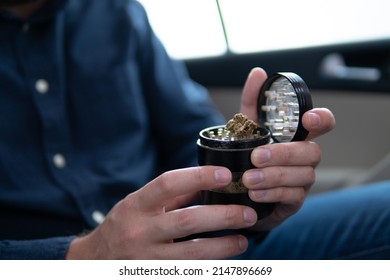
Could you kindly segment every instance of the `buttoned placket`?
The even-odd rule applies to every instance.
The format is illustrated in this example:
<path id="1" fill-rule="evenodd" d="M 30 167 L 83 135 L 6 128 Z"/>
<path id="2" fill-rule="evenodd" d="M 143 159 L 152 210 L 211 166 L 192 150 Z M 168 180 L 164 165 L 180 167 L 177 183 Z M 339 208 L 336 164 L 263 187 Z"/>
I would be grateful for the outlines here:
<path id="1" fill-rule="evenodd" d="M 35 81 L 35 90 L 37 94 L 41 96 L 40 98 L 44 98 L 47 94 L 49 94 L 50 85 L 47 79 L 43 78 L 40 78 Z M 63 153 L 59 152 L 53 152 L 52 161 L 53 166 L 57 168 L 58 169 L 62 169 L 66 167 L 67 162 L 65 157 Z"/>
<path id="2" fill-rule="evenodd" d="M 54 177 L 63 188 L 74 195 L 74 198 L 79 199 L 79 193 L 84 191 L 78 187 L 77 182 L 73 180 L 70 169 L 70 164 L 68 152 L 70 148 L 70 140 L 69 127 L 66 108 L 64 103 L 65 87 L 63 74 L 57 65 L 63 65 L 58 59 L 63 59 L 62 55 L 55 52 L 58 48 L 45 41 L 29 40 L 29 36 L 35 36 L 30 33 L 35 31 L 33 24 L 25 23 L 20 27 L 20 31 L 17 37 L 16 45 L 26 78 L 32 90 L 35 105 L 40 118 L 43 132 L 42 137 L 43 145 L 51 172 Z M 83 194 L 83 202 L 78 203 L 82 209 L 82 213 L 87 220 L 92 225 L 97 225 L 103 222 L 105 217 L 104 212 L 98 209 L 97 204 L 93 198 L 88 198 L 92 201 L 85 200 L 85 194 Z M 47 52 L 38 52 L 34 54 L 33 52 L 26 52 L 24 48 L 32 42 L 40 44 L 37 46 L 32 46 L 38 49 L 47 49 Z"/>

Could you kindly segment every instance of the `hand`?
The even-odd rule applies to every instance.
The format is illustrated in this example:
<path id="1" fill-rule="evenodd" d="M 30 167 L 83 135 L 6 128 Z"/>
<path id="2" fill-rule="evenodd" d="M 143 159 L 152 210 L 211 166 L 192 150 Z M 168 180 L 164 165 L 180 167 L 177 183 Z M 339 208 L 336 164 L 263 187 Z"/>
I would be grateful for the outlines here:
<path id="1" fill-rule="evenodd" d="M 249 195 L 252 200 L 261 203 L 268 202 L 272 202 L 276 203 L 276 207 L 271 215 L 261 220 L 256 224 L 255 229 L 260 230 L 270 230 L 298 211 L 302 205 L 306 197 L 311 186 L 315 180 L 315 168 L 321 160 L 321 153 L 319 144 L 309 141 L 333 129 L 335 125 L 335 119 L 332 113 L 328 109 L 322 108 L 317 108 L 309 111 L 304 114 L 302 120 L 303 126 L 309 131 L 309 135 L 305 141 L 286 143 L 280 143 L 262 146 L 255 148 L 251 155 L 251 159 L 256 169 L 249 170 L 244 173 L 243 180 L 244 185 L 249 189 Z M 245 114 L 253 120 L 257 120 L 257 100 L 260 88 L 266 79 L 267 75 L 262 68 L 254 68 L 249 75 L 244 88 L 241 100 L 241 112 Z"/>
<path id="2" fill-rule="evenodd" d="M 174 240 L 194 234 L 216 230 L 244 228 L 253 226 L 257 220 L 256 212 L 252 208 L 238 205 L 212 205 L 181 208 L 194 198 L 200 190 L 211 189 L 226 186 L 232 179 L 230 171 L 224 167 L 204 166 L 166 172 L 152 181 L 139 190 L 129 195 L 113 207 L 102 224 L 89 234 L 85 236 L 76 238 L 71 244 L 66 257 L 68 259 L 219 259 L 228 258 L 242 253 L 246 250 L 248 245 L 247 240 L 244 236 L 232 235 L 222 237 L 198 239 L 176 242 Z"/>

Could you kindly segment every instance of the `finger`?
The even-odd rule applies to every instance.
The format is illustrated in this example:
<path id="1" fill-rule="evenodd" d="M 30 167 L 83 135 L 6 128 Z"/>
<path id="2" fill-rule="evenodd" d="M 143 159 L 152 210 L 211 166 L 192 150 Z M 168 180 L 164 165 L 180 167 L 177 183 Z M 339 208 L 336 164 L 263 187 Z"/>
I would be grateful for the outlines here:
<path id="1" fill-rule="evenodd" d="M 319 163 L 321 159 L 321 151 L 319 146 L 317 143 L 308 141 L 297 141 L 299 142 L 279 143 L 269 145 L 265 145 L 257 147 L 253 150 L 251 154 L 251 158 L 252 164 L 256 167 L 261 168 L 269 166 L 311 166 L 315 167 Z"/>
<path id="2" fill-rule="evenodd" d="M 267 231 L 272 229 L 280 224 L 288 218 L 293 215 L 299 210 L 302 205 L 303 204 L 297 205 L 299 204 L 289 204 L 277 203 L 276 206 L 271 214 L 260 220 L 251 228 L 258 231 Z"/>
<path id="3" fill-rule="evenodd" d="M 305 189 L 301 188 L 282 187 L 278 188 L 265 190 L 253 191 L 249 191 L 249 195 L 251 199 L 257 202 L 262 203 L 271 203 L 273 202 L 277 204 L 273 211 L 270 215 L 258 221 L 253 228 L 261 231 L 265 230 L 269 230 L 273 228 L 281 223 L 289 217 L 296 213 L 301 207 L 304 202 L 307 193 Z"/>
<path id="4" fill-rule="evenodd" d="M 303 203 L 306 197 L 307 191 L 302 187 L 277 187 L 279 188 L 265 189 L 251 190 L 248 192 L 249 196 L 253 201 L 261 203 L 278 203 L 290 205 L 294 209 L 299 209 Z"/>
<path id="5" fill-rule="evenodd" d="M 174 199 L 167 204 L 165 206 L 165 211 L 169 211 L 174 210 L 178 208 L 184 207 L 189 205 L 201 197 L 199 192 L 195 192 L 193 193 L 186 194 L 179 196 L 175 197 Z"/>
<path id="6" fill-rule="evenodd" d="M 266 189 L 277 187 L 279 186 L 294 187 L 303 186 L 307 191 L 315 181 L 315 169 L 311 166 L 287 166 L 289 167 L 281 166 L 277 166 L 273 167 L 268 167 L 260 169 L 252 169 L 245 172 L 242 178 L 243 183 L 249 190 Z"/>
<path id="7" fill-rule="evenodd" d="M 249 74 L 244 86 L 242 95 L 241 100 L 240 112 L 248 116 L 248 118 L 257 122 L 258 118 L 257 111 L 257 106 L 258 108 L 257 102 L 259 94 L 260 89 L 262 85 L 267 78 L 267 73 L 261 68 L 257 67 L 253 68 Z"/>
<path id="8" fill-rule="evenodd" d="M 306 140 L 311 140 L 324 134 L 330 131 L 335 127 L 336 123 L 335 118 L 332 112 L 325 108 L 316 108 L 307 112 L 303 115 L 302 120 L 303 126 L 310 132 Z"/>
<path id="9" fill-rule="evenodd" d="M 191 240 L 169 244 L 164 244 L 161 249 L 164 258 L 189 260 L 190 259 L 224 259 L 232 257 L 241 254 L 246 251 L 248 247 L 248 243 L 247 239 L 243 236 L 239 235 L 231 235 L 227 236 L 214 238 L 198 239 Z"/>
<path id="10" fill-rule="evenodd" d="M 209 205 L 205 206 L 197 206 L 171 211 L 156 217 L 155 221 L 154 221 L 159 233 L 156 237 L 157 241 L 164 240 L 176 239 L 199 233 L 215 231 L 219 230 L 245 228 L 254 225 L 257 220 L 257 214 L 252 208 L 239 205 Z"/>
<path id="11" fill-rule="evenodd" d="M 147 184 L 137 192 L 137 196 L 140 201 L 140 206 L 144 209 L 151 209 L 157 207 L 162 207 L 176 197 L 195 192 L 200 190 L 204 190 L 223 187 L 230 183 L 231 179 L 231 173 L 227 168 L 212 166 L 202 166 L 200 167 L 195 167 L 170 171 L 163 174 Z"/>

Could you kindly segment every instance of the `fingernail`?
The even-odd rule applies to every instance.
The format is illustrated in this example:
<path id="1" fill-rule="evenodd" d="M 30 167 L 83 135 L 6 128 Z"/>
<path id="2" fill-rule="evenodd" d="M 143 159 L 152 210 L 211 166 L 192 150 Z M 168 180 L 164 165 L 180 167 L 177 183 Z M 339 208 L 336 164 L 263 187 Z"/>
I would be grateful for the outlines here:
<path id="1" fill-rule="evenodd" d="M 253 209 L 249 208 L 245 208 L 243 212 L 243 217 L 244 221 L 251 224 L 257 221 L 257 215 L 255 211 Z"/>
<path id="2" fill-rule="evenodd" d="M 214 171 L 214 175 L 215 179 L 218 184 L 226 184 L 230 183 L 231 179 L 231 175 L 229 170 L 220 168 Z"/>
<path id="3" fill-rule="evenodd" d="M 248 240 L 243 236 L 239 236 L 238 239 L 239 244 L 239 248 L 243 251 L 245 251 L 247 249 L 248 245 Z"/>
<path id="4" fill-rule="evenodd" d="M 308 113 L 310 125 L 310 127 L 314 128 L 319 126 L 320 124 L 320 116 L 318 114 L 314 113 Z"/>
<path id="5" fill-rule="evenodd" d="M 265 163 L 270 160 L 271 156 L 271 153 L 269 149 L 262 148 L 258 148 L 253 151 L 253 156 L 256 162 L 256 163 L 260 164 Z"/>
<path id="6" fill-rule="evenodd" d="M 245 175 L 250 185 L 256 185 L 260 183 L 264 180 L 264 177 L 263 172 L 262 172 L 258 170 L 254 170 L 252 171 L 248 171 L 246 175 Z"/>
<path id="7" fill-rule="evenodd" d="M 266 197 L 267 191 L 268 190 L 255 190 L 251 191 L 254 198 L 255 199 L 260 199 L 264 197 L 265 195 Z"/>

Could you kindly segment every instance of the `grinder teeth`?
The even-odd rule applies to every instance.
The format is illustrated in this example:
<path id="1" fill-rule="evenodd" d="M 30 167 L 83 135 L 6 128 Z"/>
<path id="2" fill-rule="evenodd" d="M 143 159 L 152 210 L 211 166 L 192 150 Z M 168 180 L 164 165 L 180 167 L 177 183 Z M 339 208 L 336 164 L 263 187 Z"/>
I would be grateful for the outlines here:
<path id="1" fill-rule="evenodd" d="M 256 129 L 250 135 L 246 135 L 238 136 L 225 128 L 221 128 L 210 130 L 208 132 L 208 137 L 212 139 L 219 140 L 231 141 L 240 140 L 251 139 L 260 138 L 261 136 L 260 131 Z"/>

